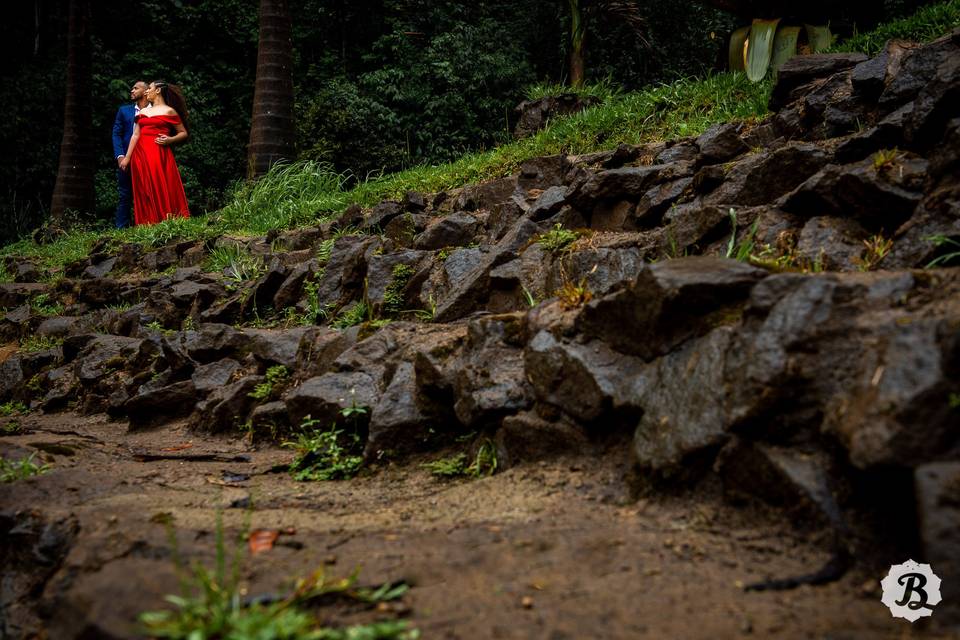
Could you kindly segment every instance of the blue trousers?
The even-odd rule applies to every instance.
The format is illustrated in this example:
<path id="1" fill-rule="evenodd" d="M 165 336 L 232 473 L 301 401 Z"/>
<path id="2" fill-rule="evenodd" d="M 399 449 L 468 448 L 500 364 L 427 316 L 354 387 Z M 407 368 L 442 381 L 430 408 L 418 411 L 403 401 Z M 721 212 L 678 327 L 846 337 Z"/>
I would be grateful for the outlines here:
<path id="1" fill-rule="evenodd" d="M 115 216 L 115 226 L 119 229 L 129 227 L 133 225 L 132 214 L 132 208 L 133 194 L 130 167 L 125 171 L 117 169 L 119 201 Z"/>

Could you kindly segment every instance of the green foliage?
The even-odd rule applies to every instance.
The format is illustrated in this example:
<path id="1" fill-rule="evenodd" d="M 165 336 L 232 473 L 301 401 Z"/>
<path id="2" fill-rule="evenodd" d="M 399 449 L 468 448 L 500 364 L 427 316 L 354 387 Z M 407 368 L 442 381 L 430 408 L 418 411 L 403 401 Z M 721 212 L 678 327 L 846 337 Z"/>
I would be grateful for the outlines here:
<path id="1" fill-rule="evenodd" d="M 222 271 L 230 280 L 239 283 L 258 278 L 267 269 L 261 257 L 252 255 L 247 249 L 238 244 L 229 243 L 217 247 L 212 250 L 207 261 L 207 268 L 212 271 Z"/>
<path id="2" fill-rule="evenodd" d="M 873 56 L 881 51 L 888 40 L 896 38 L 919 42 L 929 42 L 960 26 L 960 0 L 949 0 L 947 1 L 928 5 L 921 8 L 913 15 L 881 25 L 869 32 L 858 34 L 832 47 L 831 52 L 862 52 Z"/>
<path id="3" fill-rule="evenodd" d="M 0 283 L 6 283 L 13 282 L 14 278 L 13 274 L 9 272 L 4 261 L 0 260 Z"/>
<path id="4" fill-rule="evenodd" d="M 592 98 L 602 103 L 620 95 L 623 93 L 622 87 L 615 83 L 610 76 L 596 83 L 586 83 L 578 87 L 573 87 L 559 83 L 541 82 L 528 86 L 524 92 L 525 98 L 532 101 L 545 97 L 572 94 L 582 98 Z"/>
<path id="5" fill-rule="evenodd" d="M 265 375 L 265 381 L 257 385 L 254 390 L 248 396 L 259 401 L 264 401 L 272 399 L 278 396 L 282 389 L 288 383 L 290 374 L 289 370 L 284 365 L 276 365 L 269 368 Z"/>
<path id="6" fill-rule="evenodd" d="M 475 477 L 490 476 L 496 473 L 499 466 L 498 453 L 495 445 L 490 439 L 484 439 L 479 448 L 473 462 L 466 468 L 466 472 Z"/>
<path id="7" fill-rule="evenodd" d="M 735 209 L 729 208 L 729 214 L 731 225 L 731 234 L 724 257 L 727 258 L 745 262 L 749 261 L 755 248 L 755 238 L 759 222 L 759 218 L 756 219 L 749 229 L 745 236 L 738 241 L 737 238 L 737 215 Z"/>
<path id="8" fill-rule="evenodd" d="M 33 462 L 35 454 L 29 456 L 16 461 L 10 461 L 0 457 L 0 483 L 10 483 L 46 473 L 51 469 L 50 465 L 44 464 L 38 465 Z"/>
<path id="9" fill-rule="evenodd" d="M 20 350 L 24 352 L 38 352 L 56 348 L 63 344 L 63 338 L 54 338 L 47 336 L 29 335 L 20 342 Z"/>
<path id="10" fill-rule="evenodd" d="M 466 463 L 467 457 L 466 453 L 460 453 L 453 456 L 438 459 L 430 462 L 424 463 L 421 466 L 429 471 L 432 475 L 445 478 L 461 476 L 466 474 L 467 465 Z"/>
<path id="11" fill-rule="evenodd" d="M 546 251 L 555 254 L 560 253 L 567 249 L 578 237 L 577 232 L 563 228 L 562 224 L 556 223 L 552 229 L 538 236 L 537 241 Z"/>
<path id="12" fill-rule="evenodd" d="M 33 311 L 44 316 L 53 316 L 62 314 L 64 307 L 57 301 L 51 298 L 51 295 L 47 293 L 42 293 L 33 297 L 30 301 L 30 305 Z"/>
<path id="13" fill-rule="evenodd" d="M 931 236 L 925 239 L 931 242 L 937 247 L 946 247 L 948 250 L 943 253 L 928 263 L 925 268 L 943 267 L 960 260 L 960 241 L 941 234 Z M 954 247 L 958 250 L 952 251 L 949 250 Z"/>
<path id="14" fill-rule="evenodd" d="M 25 415 L 29 410 L 22 402 L 10 400 L 0 405 L 0 417 L 6 417 L 16 415 Z"/>
<path id="15" fill-rule="evenodd" d="M 362 442 L 356 433 L 346 433 L 341 429 L 337 429 L 335 423 L 325 430 L 316 429 L 318 422 L 308 416 L 301 425 L 302 431 L 295 442 L 286 442 L 282 445 L 296 449 L 296 456 L 289 468 L 295 480 L 302 481 L 319 481 L 347 479 L 356 475 L 362 467 L 363 457 L 353 452 L 360 450 Z"/>
<path id="16" fill-rule="evenodd" d="M 317 247 L 316 258 L 319 264 L 324 265 L 329 261 L 332 254 L 333 247 L 336 241 L 336 238 L 329 238 L 320 242 Z"/>
<path id="17" fill-rule="evenodd" d="M 414 273 L 414 266 L 400 263 L 393 267 L 391 280 L 384 292 L 383 305 L 383 313 L 389 316 L 395 316 L 399 314 L 403 311 L 405 302 L 404 295 L 404 291 L 410 279 Z"/>
<path id="18" fill-rule="evenodd" d="M 331 326 L 338 329 L 345 329 L 363 322 L 368 319 L 369 311 L 368 304 L 363 300 L 359 300 L 344 310 L 331 322 Z"/>

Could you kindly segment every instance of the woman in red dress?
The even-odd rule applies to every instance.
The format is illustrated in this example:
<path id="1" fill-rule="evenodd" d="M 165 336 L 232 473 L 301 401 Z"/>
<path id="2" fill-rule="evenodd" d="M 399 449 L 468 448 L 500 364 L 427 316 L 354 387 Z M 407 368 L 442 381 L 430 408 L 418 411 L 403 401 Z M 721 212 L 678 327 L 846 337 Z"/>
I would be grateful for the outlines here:
<path id="1" fill-rule="evenodd" d="M 172 216 L 189 217 L 189 211 L 180 174 L 170 147 L 186 140 L 189 136 L 186 125 L 187 117 L 185 101 L 178 87 L 162 81 L 150 82 L 144 95 L 152 104 L 136 116 L 134 129 L 126 155 L 121 163 L 121 169 L 126 170 L 130 166 L 134 200 L 134 219 L 136 225 L 155 224 Z"/>

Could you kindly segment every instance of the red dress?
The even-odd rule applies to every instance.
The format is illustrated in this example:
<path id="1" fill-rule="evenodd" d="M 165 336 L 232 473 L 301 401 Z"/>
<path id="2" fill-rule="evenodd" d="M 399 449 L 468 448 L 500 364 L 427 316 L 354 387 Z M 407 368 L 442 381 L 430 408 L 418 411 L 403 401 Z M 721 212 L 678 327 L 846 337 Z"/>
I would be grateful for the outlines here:
<path id="1" fill-rule="evenodd" d="M 176 115 L 145 116 L 137 114 L 136 121 L 140 127 L 140 137 L 133 151 L 130 166 L 134 200 L 134 219 L 136 225 L 154 224 L 173 216 L 189 217 L 188 207 L 180 174 L 170 147 L 158 145 L 155 140 L 158 135 L 173 136 L 176 132 L 175 125 L 180 123 L 180 118 Z"/>

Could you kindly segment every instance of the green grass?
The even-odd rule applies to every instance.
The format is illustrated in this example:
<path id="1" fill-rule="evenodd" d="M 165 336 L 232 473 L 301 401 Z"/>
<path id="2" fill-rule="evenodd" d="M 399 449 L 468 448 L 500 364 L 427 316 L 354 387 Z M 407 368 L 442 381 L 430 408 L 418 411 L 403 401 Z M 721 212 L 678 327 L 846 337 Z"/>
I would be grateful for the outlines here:
<path id="1" fill-rule="evenodd" d="M 248 394 L 250 397 L 260 401 L 266 401 L 274 398 L 278 396 L 289 380 L 290 373 L 286 366 L 280 365 L 269 367 L 265 375 L 265 381 L 259 384 L 255 387 L 254 391 Z"/>
<path id="2" fill-rule="evenodd" d="M 56 348 L 63 344 L 63 338 L 53 338 L 46 336 L 29 335 L 20 342 L 20 350 L 29 353 L 38 352 Z"/>
<path id="3" fill-rule="evenodd" d="M 9 483 L 39 475 L 46 473 L 50 470 L 51 466 L 46 464 L 38 465 L 32 461 L 36 454 L 32 454 L 17 461 L 10 461 L 0 457 L 0 483 Z"/>
<path id="4" fill-rule="evenodd" d="M 604 102 L 621 94 L 621 89 L 609 77 L 596 83 L 575 87 L 558 83 L 542 82 L 527 87 L 524 92 L 525 98 L 532 101 L 545 97 L 572 94 L 582 98 L 587 97 L 595 98 L 602 102 Z"/>
<path id="5" fill-rule="evenodd" d="M 567 249 L 578 237 L 577 232 L 563 228 L 562 224 L 556 223 L 553 228 L 538 236 L 537 241 L 545 250 L 551 253 L 556 254 L 560 253 Z"/>
<path id="6" fill-rule="evenodd" d="M 465 475 L 467 466 L 466 461 L 467 457 L 466 453 L 460 453 L 453 456 L 442 458 L 422 464 L 421 467 L 429 471 L 432 475 L 443 478 L 457 477 Z"/>
<path id="7" fill-rule="evenodd" d="M 862 52 L 873 56 L 881 51 L 888 40 L 896 38 L 917 42 L 930 42 L 960 26 L 960 0 L 948 0 L 950 1 L 925 6 L 910 16 L 881 25 L 869 32 L 857 34 L 843 42 L 837 44 L 829 50 L 835 52 Z"/>
<path id="8" fill-rule="evenodd" d="M 282 445 L 296 449 L 296 456 L 289 468 L 295 480 L 302 481 L 320 481 L 348 479 L 356 475 L 362 467 L 363 458 L 355 453 L 362 448 L 360 438 L 356 433 L 348 434 L 334 424 L 325 430 L 317 429 L 318 421 L 308 418 L 301 425 L 302 431 L 295 442 L 286 442 Z"/>

